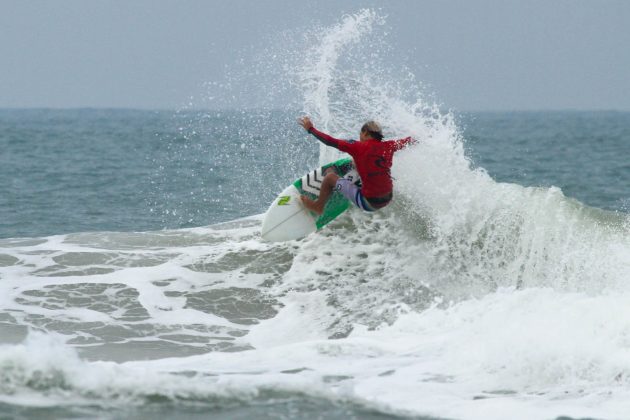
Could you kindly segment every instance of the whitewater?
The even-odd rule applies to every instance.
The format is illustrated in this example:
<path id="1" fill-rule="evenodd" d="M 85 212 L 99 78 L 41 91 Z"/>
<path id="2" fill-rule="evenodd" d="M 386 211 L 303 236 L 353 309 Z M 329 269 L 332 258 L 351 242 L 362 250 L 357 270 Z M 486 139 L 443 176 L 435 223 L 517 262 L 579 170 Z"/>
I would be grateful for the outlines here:
<path id="1" fill-rule="evenodd" d="M 559 187 L 499 182 L 468 156 L 464 134 L 455 114 L 426 99 L 425 90 L 407 69 L 392 70 L 387 61 L 386 19 L 373 10 L 343 16 L 335 25 L 304 34 L 303 42 L 314 46 L 307 61 L 300 53 L 285 57 L 285 78 L 300 94 L 301 115 L 310 115 L 317 127 L 341 138 L 354 138 L 365 119 L 379 120 L 388 138 L 414 136 L 420 143 L 397 154 L 394 162 L 395 198 L 391 205 L 375 214 L 350 211 L 318 233 L 298 241 L 271 244 L 260 240 L 262 213 L 206 226 L 148 231 L 96 231 L 0 240 L 0 411 L 14 415 L 76 417 L 84 416 L 142 418 L 152 414 L 249 418 L 383 418 L 398 417 L 475 419 L 628 418 L 630 411 L 630 229 L 627 212 L 600 209 L 566 196 Z M 321 165 L 339 157 L 338 151 L 321 146 L 317 158 Z"/>

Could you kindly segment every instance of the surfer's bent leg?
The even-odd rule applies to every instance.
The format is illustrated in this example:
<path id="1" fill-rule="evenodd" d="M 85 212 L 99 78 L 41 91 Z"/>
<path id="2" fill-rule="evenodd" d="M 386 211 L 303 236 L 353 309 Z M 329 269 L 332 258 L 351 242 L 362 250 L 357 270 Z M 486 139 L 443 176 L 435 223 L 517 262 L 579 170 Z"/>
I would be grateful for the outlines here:
<path id="1" fill-rule="evenodd" d="M 312 200 L 302 194 L 301 198 L 306 208 L 318 214 L 322 214 L 325 207 L 327 201 L 334 190 L 336 188 L 337 180 L 339 180 L 339 176 L 333 172 L 329 172 L 324 178 L 322 182 L 319 196 L 317 200 Z"/>

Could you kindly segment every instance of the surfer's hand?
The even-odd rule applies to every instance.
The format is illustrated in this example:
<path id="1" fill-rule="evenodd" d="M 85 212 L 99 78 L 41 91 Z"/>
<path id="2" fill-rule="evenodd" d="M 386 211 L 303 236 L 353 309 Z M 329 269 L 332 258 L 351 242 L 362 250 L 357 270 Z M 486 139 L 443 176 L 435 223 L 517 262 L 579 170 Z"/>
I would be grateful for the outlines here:
<path id="1" fill-rule="evenodd" d="M 304 116 L 298 120 L 298 123 L 307 131 L 309 131 L 312 127 L 313 129 L 313 125 L 309 117 L 308 116 Z"/>

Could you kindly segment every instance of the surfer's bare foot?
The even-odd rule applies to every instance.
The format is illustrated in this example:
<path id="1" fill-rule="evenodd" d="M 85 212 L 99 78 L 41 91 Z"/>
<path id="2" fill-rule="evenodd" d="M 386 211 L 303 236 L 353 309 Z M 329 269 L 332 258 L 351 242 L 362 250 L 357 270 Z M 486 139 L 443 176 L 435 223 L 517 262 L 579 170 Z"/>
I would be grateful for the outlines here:
<path id="1" fill-rule="evenodd" d="M 303 195 L 302 194 L 301 199 L 305 207 L 309 210 L 314 212 L 319 215 L 321 215 L 323 211 L 323 209 L 319 206 L 317 202 Z"/>

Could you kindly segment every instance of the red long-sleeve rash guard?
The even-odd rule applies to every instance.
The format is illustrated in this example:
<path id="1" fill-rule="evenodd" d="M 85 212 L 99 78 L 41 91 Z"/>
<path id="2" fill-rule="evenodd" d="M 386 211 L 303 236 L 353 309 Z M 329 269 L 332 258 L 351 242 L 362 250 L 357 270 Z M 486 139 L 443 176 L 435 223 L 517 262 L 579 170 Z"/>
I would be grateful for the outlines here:
<path id="1" fill-rule="evenodd" d="M 352 140 L 346 141 L 334 138 L 329 135 L 318 130 L 313 127 L 307 130 L 323 143 L 327 145 L 349 154 L 353 157 L 356 167 L 362 181 L 362 185 L 361 192 L 366 199 L 383 197 L 392 193 L 393 185 L 390 173 L 394 153 L 416 140 L 409 137 L 398 140 L 381 141 L 373 139 L 369 139 L 365 141 L 356 141 Z"/>

